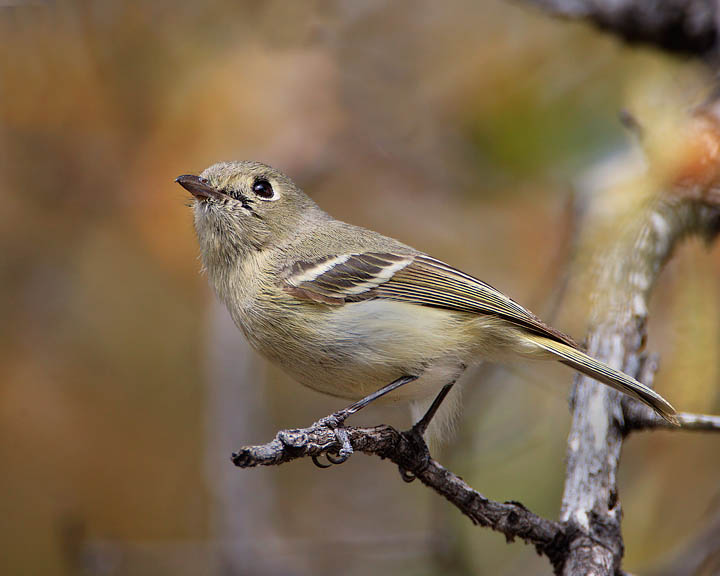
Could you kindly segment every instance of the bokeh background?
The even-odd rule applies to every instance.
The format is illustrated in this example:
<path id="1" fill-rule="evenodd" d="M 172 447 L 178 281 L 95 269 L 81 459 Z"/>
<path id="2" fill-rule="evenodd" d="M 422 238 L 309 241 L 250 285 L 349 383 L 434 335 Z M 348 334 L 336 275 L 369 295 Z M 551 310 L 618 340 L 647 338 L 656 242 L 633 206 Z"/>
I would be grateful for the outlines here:
<path id="1" fill-rule="evenodd" d="M 583 235 L 605 212 L 581 209 L 640 171 L 637 140 L 617 119 L 624 108 L 651 125 L 668 110 L 686 110 L 704 99 L 711 82 L 698 64 L 643 48 L 631 48 L 582 24 L 557 21 L 513 1 L 352 1 L 174 3 L 0 2 L 0 521 L 0 570 L 3 574 L 82 575 L 398 574 L 550 574 L 550 566 L 529 547 L 476 527 L 425 487 L 405 484 L 390 464 L 359 454 L 342 466 L 321 472 L 306 461 L 269 469 L 237 471 L 228 460 L 233 447 L 269 440 L 278 428 L 305 425 L 342 406 L 303 388 L 250 352 L 201 275 L 187 195 L 172 179 L 220 160 L 257 159 L 283 169 L 332 215 L 399 238 L 492 283 L 580 339 L 585 331 L 589 307 L 581 281 Z M 441 461 L 490 498 L 521 501 L 540 514 L 556 517 L 562 492 L 571 372 L 557 366 L 483 367 L 465 379 L 465 410 L 455 439 L 438 454 Z M 717 510 L 720 467 L 716 437 L 658 432 L 634 435 L 624 448 L 621 484 L 628 571 L 647 571 L 673 556 Z M 717 351 L 720 346 L 720 250 L 689 241 L 663 273 L 652 303 L 649 347 L 662 355 L 656 387 L 684 410 L 720 411 Z M 370 408 L 355 422 L 409 424 L 404 411 Z"/>

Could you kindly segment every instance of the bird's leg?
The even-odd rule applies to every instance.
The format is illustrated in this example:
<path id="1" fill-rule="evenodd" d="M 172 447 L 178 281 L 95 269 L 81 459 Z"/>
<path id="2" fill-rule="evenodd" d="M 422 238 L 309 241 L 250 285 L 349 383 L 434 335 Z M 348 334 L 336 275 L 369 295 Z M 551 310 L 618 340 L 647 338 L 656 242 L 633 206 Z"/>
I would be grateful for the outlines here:
<path id="1" fill-rule="evenodd" d="M 342 445 L 337 457 L 330 454 L 326 454 L 328 461 L 332 464 L 340 464 L 346 461 L 353 453 L 353 449 L 350 443 L 347 433 L 343 428 L 344 422 L 349 416 L 358 412 L 372 402 L 404 385 L 417 379 L 419 376 L 404 376 L 397 379 L 373 393 L 339 411 L 332 414 L 318 421 L 319 425 L 327 426 L 335 431 L 336 438 Z M 321 468 L 328 468 L 330 465 L 320 463 L 315 455 L 312 459 L 315 465 Z"/>
<path id="2" fill-rule="evenodd" d="M 421 435 L 424 435 L 431 421 L 442 403 L 452 388 L 456 381 L 454 380 L 444 386 L 435 398 L 426 412 L 420 420 L 412 426 L 413 431 Z"/>
<path id="3" fill-rule="evenodd" d="M 410 430 L 405 433 L 409 438 L 413 438 L 418 444 L 422 444 L 426 453 L 426 457 L 429 461 L 430 455 L 423 437 L 426 431 L 428 426 L 442 403 L 445 399 L 457 380 L 454 380 L 444 386 L 435 398 L 426 412 L 418 422 L 414 424 Z M 399 465 L 399 471 L 402 478 L 405 482 L 412 482 L 416 476 Z"/>
<path id="4" fill-rule="evenodd" d="M 408 383 L 417 380 L 418 376 L 403 376 L 362 399 L 352 404 L 344 409 L 337 412 L 328 417 L 336 419 L 340 424 L 350 416 L 358 412 L 372 402 L 387 394 Z"/>

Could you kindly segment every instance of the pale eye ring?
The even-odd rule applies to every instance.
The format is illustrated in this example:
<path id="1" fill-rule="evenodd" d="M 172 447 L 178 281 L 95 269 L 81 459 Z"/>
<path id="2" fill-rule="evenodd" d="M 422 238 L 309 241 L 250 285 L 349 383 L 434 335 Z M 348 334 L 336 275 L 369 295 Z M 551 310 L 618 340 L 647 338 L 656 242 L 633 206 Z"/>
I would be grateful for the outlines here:
<path id="1" fill-rule="evenodd" d="M 255 195 L 262 200 L 267 201 L 272 201 L 277 199 L 278 197 L 271 184 L 267 179 L 260 178 L 255 180 L 253 184 L 252 189 Z"/>

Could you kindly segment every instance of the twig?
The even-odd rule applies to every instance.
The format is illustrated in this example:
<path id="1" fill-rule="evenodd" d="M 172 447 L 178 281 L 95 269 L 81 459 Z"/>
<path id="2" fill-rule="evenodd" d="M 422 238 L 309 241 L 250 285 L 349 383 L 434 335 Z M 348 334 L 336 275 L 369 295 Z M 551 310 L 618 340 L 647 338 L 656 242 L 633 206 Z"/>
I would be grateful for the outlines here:
<path id="1" fill-rule="evenodd" d="M 680 423 L 680 427 L 673 426 L 644 406 L 629 402 L 627 403 L 623 402 L 623 411 L 625 422 L 625 432 L 660 429 L 691 431 L 700 431 L 704 432 L 713 431 L 720 432 L 720 416 L 714 415 L 680 412 L 676 415 Z"/>
<path id="2" fill-rule="evenodd" d="M 635 401 L 625 395 L 622 399 L 622 407 L 625 435 L 635 431 L 659 429 L 693 431 L 720 431 L 720 416 L 682 412 L 676 414 L 681 427 L 674 426 L 659 416 L 648 407 Z M 658 358 L 656 354 L 645 354 L 641 355 L 641 365 L 639 369 L 639 380 L 648 386 L 653 387 L 654 378 L 658 365 Z"/>
<path id="3" fill-rule="evenodd" d="M 534 514 L 519 502 L 498 502 L 489 499 L 473 489 L 464 481 L 431 458 L 424 440 L 412 430 L 401 432 L 390 426 L 384 425 L 371 428 L 344 427 L 354 450 L 388 459 L 400 467 L 406 479 L 408 473 L 447 499 L 475 524 L 488 527 L 505 535 L 508 542 L 518 538 L 534 546 L 539 553 L 546 555 L 555 566 L 560 565 L 567 549 L 567 538 L 562 525 Z M 232 455 L 232 462 L 243 469 L 260 465 L 277 465 L 301 458 L 337 453 L 342 447 L 333 429 L 322 423 L 318 422 L 307 428 L 280 431 L 272 441 L 263 445 L 244 447 Z"/>

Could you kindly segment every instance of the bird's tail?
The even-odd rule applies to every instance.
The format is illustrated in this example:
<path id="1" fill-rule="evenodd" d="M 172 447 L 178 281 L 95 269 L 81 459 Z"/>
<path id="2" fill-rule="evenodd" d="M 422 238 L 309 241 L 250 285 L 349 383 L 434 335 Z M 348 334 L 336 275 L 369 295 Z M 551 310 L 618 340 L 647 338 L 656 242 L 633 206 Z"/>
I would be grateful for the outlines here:
<path id="1" fill-rule="evenodd" d="M 674 407 L 656 392 L 624 373 L 607 365 L 589 356 L 583 352 L 566 344 L 538 335 L 525 333 L 527 337 L 539 347 L 555 356 L 562 363 L 621 392 L 636 398 L 649 406 L 670 423 L 679 425 Z"/>

